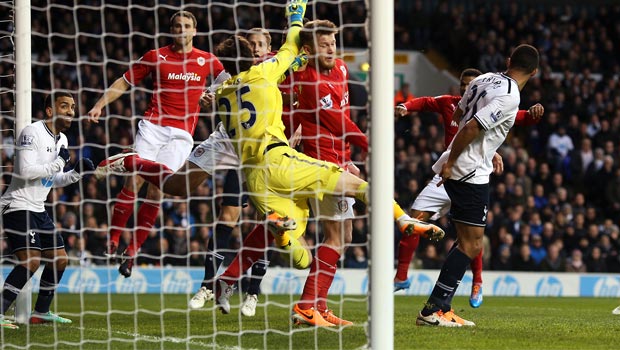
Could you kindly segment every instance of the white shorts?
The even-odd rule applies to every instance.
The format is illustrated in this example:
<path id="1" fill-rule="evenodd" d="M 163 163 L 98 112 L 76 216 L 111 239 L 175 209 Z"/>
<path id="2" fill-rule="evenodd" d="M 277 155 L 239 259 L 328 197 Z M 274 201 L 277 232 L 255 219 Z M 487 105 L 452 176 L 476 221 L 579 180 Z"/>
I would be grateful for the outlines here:
<path id="1" fill-rule="evenodd" d="M 349 219 L 353 219 L 354 217 L 353 205 L 355 204 L 355 199 L 353 198 L 339 196 L 325 195 L 321 201 L 313 198 L 309 199 L 310 205 L 315 216 L 320 220 L 326 220 L 337 221 Z"/>
<path id="2" fill-rule="evenodd" d="M 209 136 L 209 138 L 196 147 L 189 157 L 188 160 L 198 166 L 210 175 L 214 174 L 216 170 L 220 171 L 233 169 L 238 170 L 240 167 L 240 161 L 221 122 L 216 127 L 215 131 Z M 243 178 L 243 172 L 239 172 Z"/>
<path id="3" fill-rule="evenodd" d="M 449 212 L 451 205 L 451 201 L 443 185 L 439 187 L 436 186 L 442 178 L 436 174 L 417 197 L 414 202 L 411 208 L 415 210 L 435 213 L 431 218 L 431 220 L 437 220 L 445 215 Z"/>
<path id="4" fill-rule="evenodd" d="M 193 146 L 193 138 L 187 131 L 173 127 L 157 125 L 145 120 L 141 120 L 138 125 L 138 131 L 135 142 L 135 150 L 141 158 L 157 162 L 165 165 L 172 170 L 176 171 L 181 168 L 191 151 Z"/>

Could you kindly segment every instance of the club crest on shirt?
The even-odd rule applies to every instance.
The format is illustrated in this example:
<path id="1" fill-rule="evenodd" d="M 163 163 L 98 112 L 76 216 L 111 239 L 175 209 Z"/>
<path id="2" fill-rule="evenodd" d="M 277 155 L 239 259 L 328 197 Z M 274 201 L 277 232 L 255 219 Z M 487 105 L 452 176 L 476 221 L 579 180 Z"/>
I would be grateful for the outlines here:
<path id="1" fill-rule="evenodd" d="M 338 201 L 338 210 L 342 213 L 343 213 L 347 212 L 349 208 L 349 204 L 347 200 L 343 199 Z"/>
<path id="2" fill-rule="evenodd" d="M 333 105 L 331 94 L 329 94 L 325 96 L 320 98 L 321 109 L 328 109 L 332 107 Z"/>
<path id="3" fill-rule="evenodd" d="M 203 65 L 207 62 L 206 61 L 204 57 L 198 57 L 197 62 L 199 66 L 205 66 Z"/>
<path id="4" fill-rule="evenodd" d="M 205 150 L 204 148 L 200 147 L 198 147 L 194 152 L 194 157 L 199 158 L 197 157 L 201 157 L 204 154 Z"/>
<path id="5" fill-rule="evenodd" d="M 32 145 L 32 144 L 34 140 L 34 136 L 30 135 L 23 135 L 22 137 L 21 144 L 19 145 L 24 146 L 28 146 Z"/>

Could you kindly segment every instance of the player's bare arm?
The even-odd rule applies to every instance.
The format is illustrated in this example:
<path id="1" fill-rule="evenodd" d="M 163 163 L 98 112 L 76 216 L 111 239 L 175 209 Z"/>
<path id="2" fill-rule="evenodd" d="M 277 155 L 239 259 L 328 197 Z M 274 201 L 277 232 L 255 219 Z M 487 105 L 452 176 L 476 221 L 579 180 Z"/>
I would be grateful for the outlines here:
<path id="1" fill-rule="evenodd" d="M 404 104 L 398 104 L 396 107 L 395 111 L 396 115 L 401 117 L 406 115 L 409 113 L 407 109 Z"/>
<path id="2" fill-rule="evenodd" d="M 454 122 L 459 123 L 464 113 L 464 111 L 459 108 L 456 108 L 453 114 L 452 119 Z"/>
<path id="3" fill-rule="evenodd" d="M 544 114 L 544 107 L 539 103 L 534 104 L 536 105 L 531 106 L 528 110 L 528 112 L 532 118 L 533 118 L 537 121 L 539 121 L 542 117 Z"/>
<path id="4" fill-rule="evenodd" d="M 202 108 L 207 108 L 211 106 L 215 100 L 215 94 L 211 92 L 205 91 L 201 96 L 199 102 Z"/>
<path id="5" fill-rule="evenodd" d="M 97 123 L 102 114 L 102 110 L 105 106 L 119 98 L 122 94 L 130 88 L 130 84 L 122 77 L 120 77 L 108 88 L 104 94 L 96 103 L 94 107 L 88 112 L 89 120 L 91 122 Z"/>
<path id="6" fill-rule="evenodd" d="M 504 169 L 503 160 L 502 156 L 498 153 L 496 152 L 492 159 L 493 169 L 493 173 L 497 175 L 501 175 L 503 173 Z"/>
<path id="7" fill-rule="evenodd" d="M 466 147 L 480 134 L 482 127 L 477 119 L 473 118 L 467 122 L 463 128 L 458 132 L 453 141 L 448 160 L 442 167 L 441 173 L 438 175 L 443 179 L 436 184 L 439 188 L 451 175 L 452 166 Z M 460 112 L 460 109 L 456 110 Z"/>

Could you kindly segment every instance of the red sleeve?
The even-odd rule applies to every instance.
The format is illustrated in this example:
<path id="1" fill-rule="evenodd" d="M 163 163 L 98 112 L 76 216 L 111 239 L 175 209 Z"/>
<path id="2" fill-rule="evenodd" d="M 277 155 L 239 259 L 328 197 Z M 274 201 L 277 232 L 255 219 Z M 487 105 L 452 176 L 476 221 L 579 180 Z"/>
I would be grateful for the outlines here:
<path id="1" fill-rule="evenodd" d="M 213 64 L 212 77 L 215 78 L 223 71 L 224 71 L 224 68 L 222 64 L 219 60 L 215 55 L 211 55 L 212 61 L 213 59 Z"/>
<path id="2" fill-rule="evenodd" d="M 332 132 L 336 136 L 344 136 L 345 141 L 355 145 L 361 147 L 364 152 L 367 152 L 368 148 L 368 140 L 366 136 L 353 121 L 343 114 L 344 111 L 336 109 L 337 110 L 327 109 L 322 111 L 320 120 L 320 124 Z"/>
<path id="3" fill-rule="evenodd" d="M 404 105 L 408 111 L 412 111 L 416 112 L 418 111 L 431 112 L 435 112 L 439 113 L 441 112 L 439 104 L 436 97 L 419 97 L 404 103 Z"/>
<path id="4" fill-rule="evenodd" d="M 156 58 L 155 50 L 151 50 L 144 55 L 127 70 L 123 75 L 125 79 L 130 85 L 134 86 L 137 84 L 154 70 L 157 62 L 156 63 L 157 56 Z"/>
<path id="5" fill-rule="evenodd" d="M 537 124 L 540 119 L 536 119 L 531 116 L 528 111 L 524 110 L 519 110 L 516 117 L 515 121 L 515 125 L 522 126 L 529 126 Z"/>

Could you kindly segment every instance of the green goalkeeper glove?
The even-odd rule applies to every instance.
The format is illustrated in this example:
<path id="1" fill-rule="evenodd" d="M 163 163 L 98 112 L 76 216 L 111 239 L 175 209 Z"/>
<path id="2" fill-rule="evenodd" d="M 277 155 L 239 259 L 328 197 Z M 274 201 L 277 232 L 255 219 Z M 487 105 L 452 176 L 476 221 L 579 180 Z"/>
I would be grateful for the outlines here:
<path id="1" fill-rule="evenodd" d="M 291 0 L 287 6 L 286 11 L 286 16 L 289 18 L 290 26 L 296 26 L 303 27 L 303 20 L 305 13 L 306 7 L 308 0 Z"/>
<path id="2" fill-rule="evenodd" d="M 294 60 L 290 66 L 289 67 L 289 71 L 295 72 L 300 69 L 299 68 L 303 66 L 308 62 L 308 57 L 307 55 L 303 50 Z"/>

